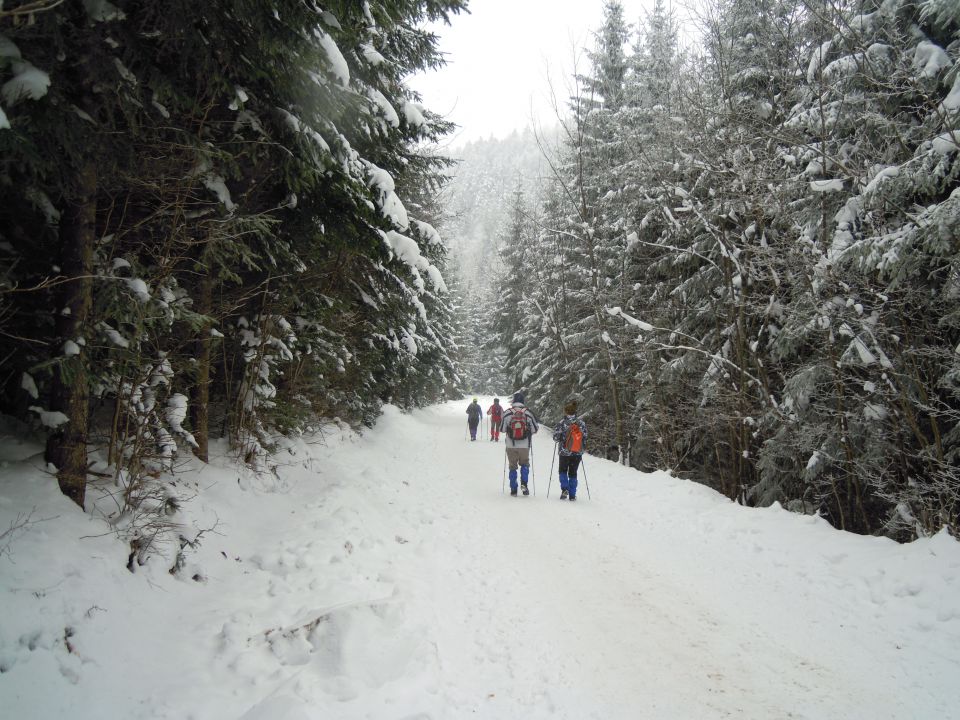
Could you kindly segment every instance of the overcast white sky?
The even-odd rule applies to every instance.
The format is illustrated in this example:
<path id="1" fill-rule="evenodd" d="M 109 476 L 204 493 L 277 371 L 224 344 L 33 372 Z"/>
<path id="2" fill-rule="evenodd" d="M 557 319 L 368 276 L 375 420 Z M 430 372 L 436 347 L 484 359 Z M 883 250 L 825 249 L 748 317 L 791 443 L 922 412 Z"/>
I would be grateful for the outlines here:
<path id="1" fill-rule="evenodd" d="M 455 146 L 488 136 L 501 137 L 531 124 L 532 115 L 540 125 L 552 125 L 556 120 L 550 107 L 548 78 L 552 80 L 562 100 L 566 97 L 565 86 L 574 69 L 574 49 L 592 45 L 592 32 L 598 29 L 603 19 L 603 0 L 471 0 L 468 13 L 455 17 L 451 26 L 438 26 L 433 29 L 441 37 L 440 48 L 446 55 L 449 64 L 439 71 L 413 78 L 411 85 L 423 95 L 426 106 L 458 124 L 460 128 L 450 144 Z M 653 7 L 653 0 L 622 0 L 627 21 L 635 25 Z M 586 59 L 581 53 L 580 72 L 587 71 Z"/>

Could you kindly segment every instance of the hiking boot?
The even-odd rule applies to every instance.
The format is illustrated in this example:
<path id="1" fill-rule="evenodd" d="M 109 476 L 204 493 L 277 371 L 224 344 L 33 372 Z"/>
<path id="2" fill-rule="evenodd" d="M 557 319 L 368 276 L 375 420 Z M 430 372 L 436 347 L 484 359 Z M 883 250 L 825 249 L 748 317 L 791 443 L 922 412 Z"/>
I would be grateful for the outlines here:
<path id="1" fill-rule="evenodd" d="M 570 495 L 569 497 L 569 501 L 575 501 L 576 499 L 576 497 L 574 495 Z"/>
<path id="2" fill-rule="evenodd" d="M 568 498 L 568 490 L 564 489 L 561 494 L 560 499 L 564 500 Z"/>
<path id="3" fill-rule="evenodd" d="M 529 495 L 529 491 L 528 486 L 525 482 L 521 486 L 522 491 L 523 495 Z"/>
<path id="4" fill-rule="evenodd" d="M 518 492 L 517 489 L 513 489 L 513 487 L 510 492 L 510 495 L 513 496 L 517 496 Z"/>

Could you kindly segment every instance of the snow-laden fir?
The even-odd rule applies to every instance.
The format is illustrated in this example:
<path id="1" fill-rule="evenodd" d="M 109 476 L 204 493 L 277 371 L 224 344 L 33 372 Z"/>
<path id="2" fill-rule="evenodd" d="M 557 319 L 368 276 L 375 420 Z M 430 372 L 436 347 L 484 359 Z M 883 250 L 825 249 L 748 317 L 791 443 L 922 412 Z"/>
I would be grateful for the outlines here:
<path id="1" fill-rule="evenodd" d="M 97 511 L 79 514 L 45 471 L 40 446 L 4 437 L 0 481 L 0 528 L 30 522 L 4 537 L 0 573 L 0 706 L 8 718 L 255 720 L 525 718 L 704 720 L 729 717 L 870 720 L 956 717 L 960 691 L 960 546 L 945 533 L 906 544 L 840 532 L 815 516 L 741 507 L 702 485 L 660 473 L 645 474 L 587 455 L 578 503 L 561 502 L 550 478 L 551 444 L 545 428 L 534 439 L 533 496 L 513 498 L 503 492 L 503 444 L 465 441 L 464 401 L 403 413 L 389 405 L 376 427 L 361 436 L 335 425 L 307 442 L 287 444 L 275 476 L 256 476 L 216 447 L 210 465 L 192 461 L 179 478 L 197 497 L 174 515 L 185 541 L 196 544 L 178 575 L 168 573 L 175 546 L 127 571 L 128 547 L 95 516 L 113 506 L 105 485 L 91 491 Z"/>

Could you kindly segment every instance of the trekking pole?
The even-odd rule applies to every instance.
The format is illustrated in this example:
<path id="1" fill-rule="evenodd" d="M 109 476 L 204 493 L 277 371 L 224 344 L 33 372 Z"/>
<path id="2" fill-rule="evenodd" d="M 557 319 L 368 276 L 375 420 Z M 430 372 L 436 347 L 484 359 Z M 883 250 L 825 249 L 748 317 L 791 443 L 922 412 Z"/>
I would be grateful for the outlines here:
<path id="1" fill-rule="evenodd" d="M 556 458 L 557 452 L 557 443 L 555 443 L 555 451 L 552 456 L 550 473 L 548 483 L 547 498 L 549 498 L 549 494 L 550 488 L 552 481 L 552 477 L 554 462 Z"/>
<path id="2" fill-rule="evenodd" d="M 530 454 L 530 461 L 531 483 L 533 486 L 533 495 L 536 496 L 535 473 L 535 468 L 533 458 L 532 441 L 531 439 Z"/>
<path id="3" fill-rule="evenodd" d="M 502 488 L 502 494 L 505 494 L 506 468 L 507 462 L 507 458 L 506 447 L 504 453 L 504 458 Z"/>
<path id="4" fill-rule="evenodd" d="M 581 468 L 583 469 L 584 479 L 585 484 L 588 496 L 588 499 L 592 499 L 590 493 L 589 485 L 585 469 L 584 456 L 581 456 Z"/>

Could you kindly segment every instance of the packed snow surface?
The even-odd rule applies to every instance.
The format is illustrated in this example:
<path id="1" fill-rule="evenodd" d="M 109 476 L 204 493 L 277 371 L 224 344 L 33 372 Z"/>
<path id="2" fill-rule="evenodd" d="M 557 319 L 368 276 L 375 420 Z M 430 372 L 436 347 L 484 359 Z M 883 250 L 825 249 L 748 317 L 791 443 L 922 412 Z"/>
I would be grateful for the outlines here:
<path id="1" fill-rule="evenodd" d="M 285 451 L 275 479 L 255 478 L 220 448 L 210 465 L 187 462 L 179 481 L 198 490 L 186 509 L 194 530 L 208 526 L 184 573 L 170 576 L 167 559 L 158 557 L 129 573 L 126 549 L 97 518 L 77 512 L 45 472 L 39 446 L 6 437 L 0 445 L 0 533 L 28 513 L 34 522 L 11 535 L 0 563 L 0 707 L 8 718 L 259 720 L 445 720 L 461 718 L 614 720 L 728 718 L 834 720 L 959 717 L 960 694 L 960 545 L 945 533 L 906 545 L 839 532 L 813 516 L 739 507 L 704 486 L 662 473 L 645 474 L 587 456 L 577 503 L 560 501 L 556 479 L 547 498 L 552 447 L 547 426 L 534 439 L 533 495 L 513 498 L 503 492 L 503 443 L 466 441 L 466 400 L 404 414 L 389 406 L 377 426 L 360 437 L 339 427 Z"/>

